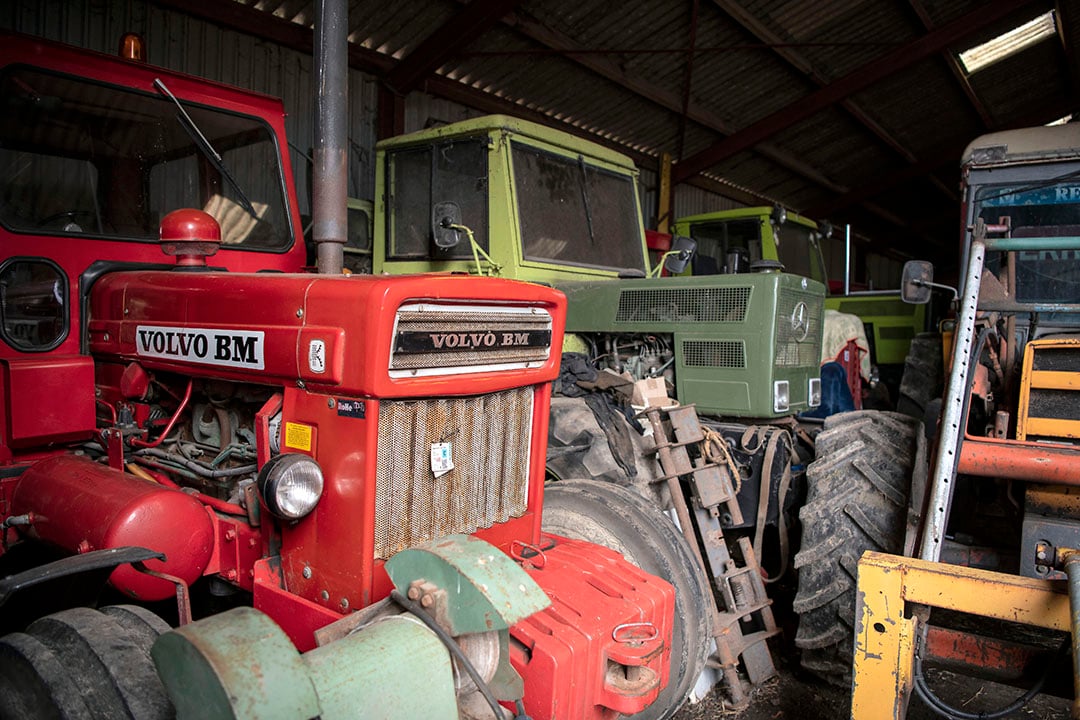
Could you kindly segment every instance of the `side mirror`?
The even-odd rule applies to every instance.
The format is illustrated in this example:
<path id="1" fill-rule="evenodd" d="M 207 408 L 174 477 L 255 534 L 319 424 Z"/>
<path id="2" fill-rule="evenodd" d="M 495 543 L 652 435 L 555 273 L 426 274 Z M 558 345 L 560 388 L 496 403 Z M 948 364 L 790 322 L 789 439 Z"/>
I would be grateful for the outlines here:
<path id="1" fill-rule="evenodd" d="M 452 248 L 460 243 L 461 208 L 455 203 L 448 201 L 436 203 L 433 207 L 431 216 L 432 234 L 436 247 L 445 249 Z"/>
<path id="2" fill-rule="evenodd" d="M 696 249 L 696 242 L 689 237 L 676 235 L 672 238 L 671 249 L 665 255 L 664 268 L 672 275 L 676 275 L 684 271 L 693 256 Z"/>
<path id="3" fill-rule="evenodd" d="M 905 263 L 902 274 L 901 287 L 901 296 L 903 301 L 910 304 L 927 304 L 931 298 L 933 283 L 933 264 L 927 261 L 912 260 Z"/>

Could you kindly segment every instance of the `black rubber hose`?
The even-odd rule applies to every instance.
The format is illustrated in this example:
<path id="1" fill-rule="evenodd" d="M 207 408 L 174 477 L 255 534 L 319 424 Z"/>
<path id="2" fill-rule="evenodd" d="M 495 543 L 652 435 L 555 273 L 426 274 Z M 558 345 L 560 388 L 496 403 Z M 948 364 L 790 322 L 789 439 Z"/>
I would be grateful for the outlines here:
<path id="1" fill-rule="evenodd" d="M 396 602 L 418 618 L 440 639 L 450 652 L 460 663 L 477 687 L 493 711 L 496 720 L 504 720 L 503 709 L 486 683 L 457 643 L 419 604 L 409 599 L 396 589 L 391 592 L 390 597 Z M 513 720 L 532 720 L 525 712 L 521 699 L 516 700 L 517 714 Z"/>
<path id="2" fill-rule="evenodd" d="M 923 671 L 921 655 L 925 634 L 925 629 L 919 637 L 914 660 L 914 688 L 917 694 L 929 708 L 936 714 L 949 720 L 994 720 L 1005 716 L 1023 707 L 1042 691 L 1055 664 L 1056 658 L 1048 663 L 1043 672 L 1030 689 L 1020 696 L 1007 706 L 998 710 L 972 713 L 952 707 L 936 696 L 927 684 Z M 1065 655 L 1071 645 L 1067 637 L 1058 653 L 1059 657 Z"/>
<path id="3" fill-rule="evenodd" d="M 189 470 L 199 476 L 214 479 L 232 477 L 254 473 L 258 469 L 257 465 L 253 464 L 230 468 L 216 469 L 199 462 L 176 456 L 166 451 L 154 448 L 149 448 L 135 451 L 134 454 L 138 456 L 150 456 L 176 464 Z"/>

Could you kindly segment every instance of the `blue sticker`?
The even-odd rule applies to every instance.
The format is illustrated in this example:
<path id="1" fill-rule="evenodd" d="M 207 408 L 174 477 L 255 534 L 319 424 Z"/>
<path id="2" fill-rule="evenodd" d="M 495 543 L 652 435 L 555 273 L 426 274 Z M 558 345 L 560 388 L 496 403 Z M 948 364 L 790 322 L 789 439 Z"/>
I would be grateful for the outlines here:
<path id="1" fill-rule="evenodd" d="M 990 194 L 976 199 L 983 207 L 1010 207 L 1075 204 L 1080 202 L 1080 185 L 1062 185 L 1026 189 L 1019 187 L 1011 190 L 1005 189 L 993 188 Z"/>

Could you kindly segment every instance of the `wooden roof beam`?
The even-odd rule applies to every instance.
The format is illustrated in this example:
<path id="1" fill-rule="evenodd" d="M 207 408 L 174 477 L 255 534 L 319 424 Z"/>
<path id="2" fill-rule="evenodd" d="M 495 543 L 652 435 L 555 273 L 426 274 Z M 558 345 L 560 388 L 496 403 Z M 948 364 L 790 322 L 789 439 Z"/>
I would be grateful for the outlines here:
<path id="1" fill-rule="evenodd" d="M 667 88 L 656 85 L 637 76 L 626 73 L 618 64 L 596 53 L 574 54 L 583 49 L 565 36 L 525 16 L 520 12 L 508 17 L 505 22 L 526 37 L 550 49 L 559 51 L 571 61 L 657 105 L 673 113 L 681 114 L 683 110 L 681 96 Z M 849 191 L 846 187 L 837 183 L 818 170 L 769 143 L 761 143 L 754 149 L 757 153 L 796 175 L 833 192 L 843 193 Z M 717 115 L 690 100 L 686 108 L 686 118 L 721 135 L 728 135 L 734 132 L 733 128 Z"/>
<path id="2" fill-rule="evenodd" d="M 947 49 L 941 52 L 941 56 L 972 107 L 978 115 L 982 123 L 983 129 L 987 130 L 993 126 L 993 120 L 987 108 L 975 92 L 969 81 L 968 76 L 962 67 L 958 59 L 954 54 Z M 909 5 L 922 23 L 925 30 L 930 31 L 934 30 L 934 24 L 929 14 L 921 0 L 908 0 Z"/>
<path id="3" fill-rule="evenodd" d="M 819 88 L 827 86 L 829 81 L 801 54 L 787 45 L 785 41 L 747 10 L 736 0 L 713 0 L 714 4 L 730 17 L 747 32 L 767 46 L 786 63 L 800 72 Z M 916 162 L 912 153 L 860 107 L 851 100 L 843 100 L 840 104 L 845 111 L 880 141 L 909 162 Z"/>
<path id="4" fill-rule="evenodd" d="M 996 0 L 934 30 L 922 37 L 896 49 L 820 89 L 782 108 L 674 166 L 672 179 L 674 183 L 679 183 L 736 154 L 753 147 L 769 137 L 808 118 L 866 88 L 940 51 L 1025 6 L 1035 0 Z"/>
<path id="5" fill-rule="evenodd" d="M 858 189 L 837 197 L 828 202 L 809 208 L 806 213 L 813 217 L 825 217 L 856 204 L 864 203 L 870 198 L 881 194 L 915 178 L 932 173 L 947 164 L 959 162 L 960 156 L 972 138 L 968 138 L 961 143 L 948 143 L 940 146 L 925 159 L 917 163 L 880 177 L 875 181 L 861 185 Z M 997 129 L 1021 128 L 1041 125 L 1063 116 L 1070 110 L 1065 104 L 1061 103 L 1048 108 L 1044 108 Z"/>
<path id="6" fill-rule="evenodd" d="M 687 59 L 684 75 L 679 121 L 677 159 L 682 159 L 684 152 L 688 118 L 688 112 L 693 78 L 694 58 L 694 49 L 696 45 L 699 13 L 699 0 L 690 0 L 691 6 L 691 23 L 689 31 Z"/>
<path id="7" fill-rule="evenodd" d="M 405 95 L 446 62 L 492 27 L 520 4 L 522 0 L 472 0 L 445 23 L 417 45 L 414 49 L 400 60 L 386 78 L 386 84 L 396 93 Z"/>

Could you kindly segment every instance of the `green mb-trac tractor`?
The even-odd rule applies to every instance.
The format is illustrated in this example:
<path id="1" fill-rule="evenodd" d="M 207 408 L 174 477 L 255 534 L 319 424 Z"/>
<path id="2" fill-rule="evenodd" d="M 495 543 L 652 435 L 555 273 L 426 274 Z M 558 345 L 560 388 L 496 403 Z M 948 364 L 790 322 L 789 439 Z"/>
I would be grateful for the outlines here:
<path id="1" fill-rule="evenodd" d="M 784 573 L 790 554 L 800 576 L 795 608 L 803 617 L 796 643 L 804 648 L 803 663 L 825 674 L 849 671 L 851 583 L 836 583 L 837 567 L 868 541 L 853 537 L 844 547 L 823 545 L 799 556 L 796 513 L 816 524 L 814 506 L 805 502 L 818 425 L 802 428 L 795 416 L 822 403 L 819 367 L 826 288 L 820 277 L 785 272 L 776 259 L 763 258 L 739 274 L 679 276 L 693 252 L 693 242 L 678 237 L 661 260 L 669 274 L 649 265 L 634 165 L 626 156 L 569 134 L 510 117 L 492 115 L 384 140 L 377 147 L 373 258 L 374 273 L 450 272 L 497 276 L 553 285 L 568 296 L 567 336 L 550 418 L 544 527 L 609 545 L 674 584 L 677 594 L 675 640 L 671 690 L 697 696 L 719 681 L 735 705 L 745 703 L 744 682 L 757 683 L 775 673 L 766 639 L 778 633 L 762 575 L 792 590 L 792 573 Z M 856 471 L 857 459 L 867 455 L 888 474 L 905 474 L 903 462 L 879 463 L 883 442 L 897 459 L 909 453 L 916 437 L 907 422 L 888 414 L 849 413 L 835 430 L 827 423 L 816 445 L 847 452 L 817 474 L 831 487 L 835 477 Z M 642 542 L 619 508 L 644 501 L 676 518 L 668 547 Z M 856 504 L 874 504 L 858 493 L 875 492 L 871 482 L 851 496 Z M 846 533 L 845 518 L 827 518 L 829 526 Z"/>
<path id="2" fill-rule="evenodd" d="M 786 272 L 808 277 L 829 287 L 829 281 L 822 246 L 831 231 L 828 227 L 777 206 L 758 206 L 700 214 L 676 219 L 673 228 L 674 234 L 691 237 L 696 242 L 696 252 L 688 274 L 705 275 L 745 272 L 752 263 L 764 261 L 780 262 Z M 929 370 L 926 375 L 940 376 L 940 341 L 921 335 L 926 325 L 926 307 L 903 303 L 898 290 L 848 290 L 827 295 L 825 308 L 858 317 L 865 330 L 868 354 L 863 364 L 866 375 L 875 367 L 881 379 L 889 388 L 898 410 L 922 417 L 922 407 L 912 407 L 922 394 L 919 388 L 905 388 L 901 383 L 909 350 L 916 351 L 919 360 L 936 360 L 936 369 Z M 918 382 L 926 383 L 925 375 Z"/>

